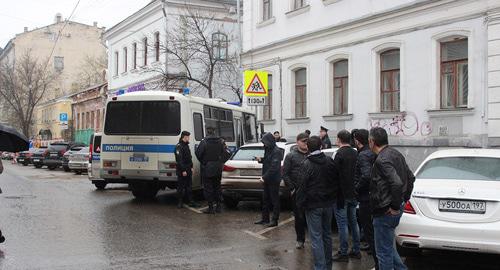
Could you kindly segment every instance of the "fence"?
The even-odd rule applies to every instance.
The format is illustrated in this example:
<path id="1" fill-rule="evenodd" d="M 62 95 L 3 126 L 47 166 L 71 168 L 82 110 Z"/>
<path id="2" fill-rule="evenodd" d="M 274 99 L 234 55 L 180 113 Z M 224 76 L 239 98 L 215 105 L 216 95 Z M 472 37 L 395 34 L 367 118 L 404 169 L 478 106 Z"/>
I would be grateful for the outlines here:
<path id="1" fill-rule="evenodd" d="M 75 133 L 75 139 L 74 139 L 76 143 L 82 143 L 86 145 L 88 145 L 89 144 L 91 135 L 94 134 L 94 129 L 86 129 L 84 130 L 76 130 Z"/>

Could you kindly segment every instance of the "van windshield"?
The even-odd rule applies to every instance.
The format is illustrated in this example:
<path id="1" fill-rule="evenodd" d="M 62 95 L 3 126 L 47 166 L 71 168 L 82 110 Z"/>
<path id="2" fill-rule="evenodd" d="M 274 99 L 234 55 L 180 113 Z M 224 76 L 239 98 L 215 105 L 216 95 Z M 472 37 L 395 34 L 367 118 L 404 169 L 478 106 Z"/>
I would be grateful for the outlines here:
<path id="1" fill-rule="evenodd" d="M 181 119 L 180 118 L 180 103 L 176 101 L 118 101 L 108 103 L 104 131 L 108 135 L 152 135 L 175 136 L 180 134 Z"/>

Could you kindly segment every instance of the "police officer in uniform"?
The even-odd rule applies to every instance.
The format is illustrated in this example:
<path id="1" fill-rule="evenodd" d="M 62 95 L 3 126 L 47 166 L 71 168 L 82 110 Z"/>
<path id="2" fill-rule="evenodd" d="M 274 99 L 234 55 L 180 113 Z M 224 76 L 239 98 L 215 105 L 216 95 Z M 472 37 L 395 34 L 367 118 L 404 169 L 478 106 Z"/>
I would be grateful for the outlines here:
<path id="1" fill-rule="evenodd" d="M 332 148 L 332 144 L 328 135 L 328 129 L 322 126 L 320 128 L 320 136 L 322 143 L 322 147 L 323 149 L 327 149 Z"/>
<path id="2" fill-rule="evenodd" d="M 207 135 L 200 143 L 195 152 L 197 158 L 201 164 L 201 171 L 205 198 L 208 202 L 208 208 L 203 213 L 210 214 L 221 213 L 221 177 L 224 163 L 229 159 L 230 155 L 222 139 L 215 135 L 215 130 L 211 127 L 207 127 Z M 215 202 L 215 208 L 213 207 Z"/>
<path id="3" fill-rule="evenodd" d="M 190 132 L 186 131 L 182 131 L 178 144 L 176 146 L 175 156 L 176 160 L 176 168 L 178 179 L 177 189 L 178 203 L 178 208 L 182 208 L 185 199 L 190 207 L 195 207 L 194 203 L 192 200 L 192 173 L 193 165 L 191 152 L 189 146 L 190 136 Z"/>

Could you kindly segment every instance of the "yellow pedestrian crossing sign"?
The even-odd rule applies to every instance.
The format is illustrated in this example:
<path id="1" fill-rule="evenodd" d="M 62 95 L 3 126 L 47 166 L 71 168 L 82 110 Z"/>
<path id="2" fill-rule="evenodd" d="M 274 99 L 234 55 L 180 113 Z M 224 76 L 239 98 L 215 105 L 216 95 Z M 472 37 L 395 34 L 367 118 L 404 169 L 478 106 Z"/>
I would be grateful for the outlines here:
<path id="1" fill-rule="evenodd" d="M 251 97 L 251 96 L 266 97 L 268 96 L 268 73 L 264 71 L 246 70 L 244 73 L 244 82 L 245 82 L 244 86 L 245 90 L 243 95 Z"/>

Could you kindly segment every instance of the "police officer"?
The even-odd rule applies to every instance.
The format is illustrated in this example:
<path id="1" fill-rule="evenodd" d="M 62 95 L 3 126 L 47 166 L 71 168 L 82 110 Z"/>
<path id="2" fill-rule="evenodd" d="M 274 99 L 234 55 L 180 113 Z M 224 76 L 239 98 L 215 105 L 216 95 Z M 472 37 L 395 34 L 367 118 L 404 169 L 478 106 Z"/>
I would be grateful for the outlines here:
<path id="1" fill-rule="evenodd" d="M 200 143 L 195 152 L 197 158 L 201 164 L 201 171 L 205 198 L 208 202 L 208 208 L 203 213 L 210 214 L 221 213 L 221 180 L 223 165 L 229 158 L 230 154 L 225 146 L 224 141 L 219 137 L 215 135 L 215 129 L 211 127 L 206 128 L 207 135 Z M 214 202 L 216 206 L 214 210 Z"/>
<path id="2" fill-rule="evenodd" d="M 185 199 L 189 205 L 189 206 L 193 207 L 195 206 L 192 200 L 192 171 L 193 165 L 191 152 L 189 146 L 190 136 L 190 132 L 186 131 L 182 131 L 178 144 L 176 146 L 175 156 L 176 160 L 176 167 L 178 179 L 177 189 L 178 203 L 178 208 L 182 208 Z"/>
<path id="3" fill-rule="evenodd" d="M 322 143 L 322 147 L 323 149 L 327 149 L 332 148 L 332 144 L 328 135 L 328 129 L 325 127 L 321 126 L 320 129 L 320 136 Z"/>

